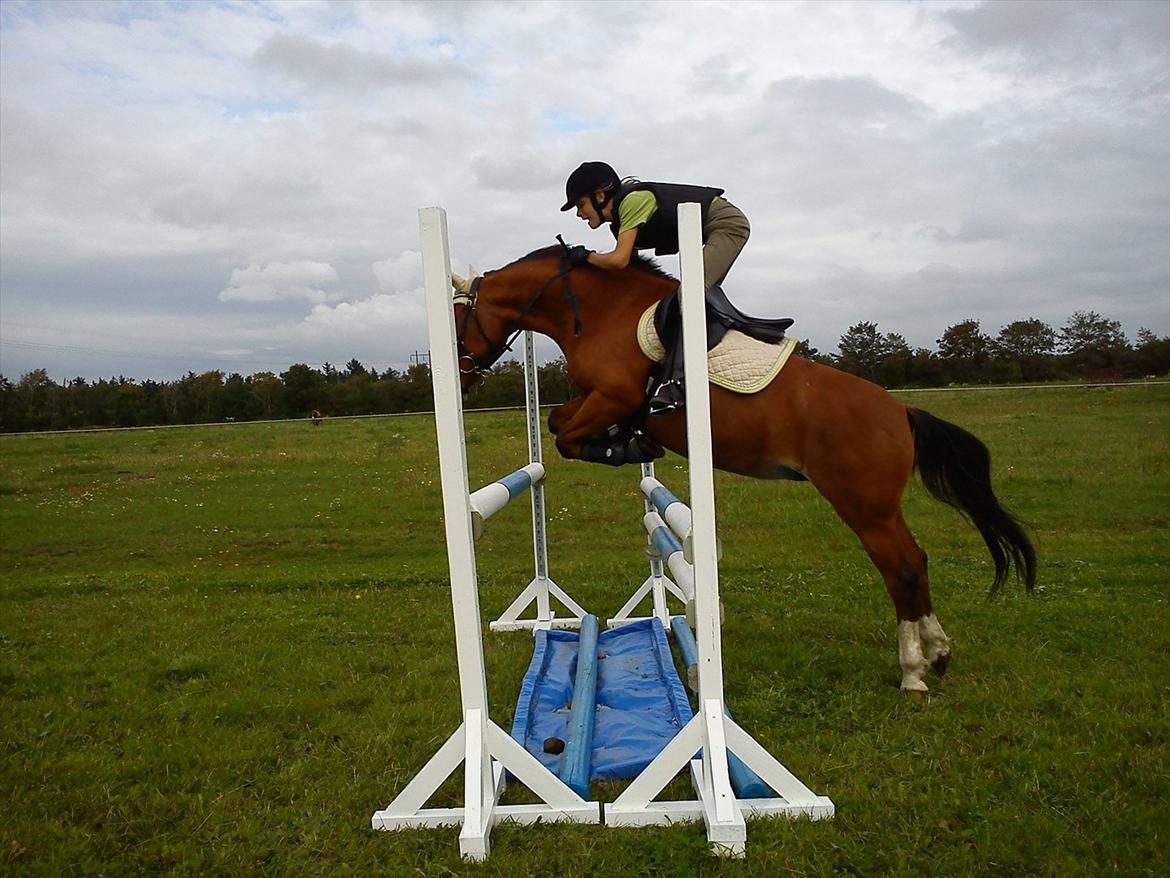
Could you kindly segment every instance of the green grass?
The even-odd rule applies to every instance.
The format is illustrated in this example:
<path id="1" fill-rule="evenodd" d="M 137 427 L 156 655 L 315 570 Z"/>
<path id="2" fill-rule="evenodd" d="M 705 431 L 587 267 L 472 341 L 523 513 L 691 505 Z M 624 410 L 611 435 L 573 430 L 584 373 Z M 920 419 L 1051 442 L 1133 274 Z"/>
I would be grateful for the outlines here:
<path id="1" fill-rule="evenodd" d="M 913 394 L 905 399 L 976 432 L 992 449 L 999 497 L 1031 525 L 1042 562 L 1036 594 L 1011 588 L 989 601 L 992 566 L 976 533 L 916 485 L 907 497 L 907 518 L 930 558 L 937 613 L 955 643 L 955 662 L 922 703 L 900 697 L 892 608 L 855 539 L 808 484 L 760 482 L 719 474 L 726 693 L 738 721 L 819 793 L 833 797 L 838 816 L 827 822 L 752 821 L 746 862 L 712 860 L 700 826 L 627 830 L 567 826 L 497 827 L 488 862 L 461 863 L 454 830 L 376 834 L 367 826 L 459 723 L 433 422 L 427 417 L 134 432 L 0 437 L 0 875 L 721 875 L 1162 875 L 1170 868 L 1165 812 L 1170 796 L 1170 388 Z M 645 576 L 636 472 L 560 461 L 548 443 L 551 575 L 592 611 L 612 614 Z M 527 503 L 494 518 L 478 548 L 483 615 L 494 619 L 532 576 Z M 525 449 L 522 413 L 468 415 L 471 480 L 476 486 L 515 468 Z M 492 716 L 507 728 L 532 641 L 524 635 L 486 634 Z M 658 473 L 685 494 L 685 462 L 668 457 Z M 456 803 L 459 778 L 441 789 L 437 804 Z"/>

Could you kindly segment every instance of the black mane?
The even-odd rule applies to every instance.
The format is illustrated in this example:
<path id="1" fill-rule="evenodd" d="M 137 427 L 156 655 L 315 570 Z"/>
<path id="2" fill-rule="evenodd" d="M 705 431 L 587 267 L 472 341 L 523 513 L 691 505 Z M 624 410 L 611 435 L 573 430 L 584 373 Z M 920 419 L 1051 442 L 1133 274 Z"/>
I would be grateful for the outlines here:
<path id="1" fill-rule="evenodd" d="M 647 272 L 663 278 L 674 280 L 673 276 L 661 268 L 655 260 L 635 252 L 631 257 L 628 268 Z M 515 263 L 558 256 L 563 252 L 563 247 L 559 244 L 535 250 L 516 260 Z"/>

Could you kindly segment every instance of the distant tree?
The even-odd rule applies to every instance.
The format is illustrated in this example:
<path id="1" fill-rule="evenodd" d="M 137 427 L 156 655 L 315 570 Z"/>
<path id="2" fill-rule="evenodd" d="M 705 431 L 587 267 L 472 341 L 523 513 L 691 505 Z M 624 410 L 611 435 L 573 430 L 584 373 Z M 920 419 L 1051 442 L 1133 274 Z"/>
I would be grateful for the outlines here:
<path id="1" fill-rule="evenodd" d="M 889 333 L 884 336 L 885 354 L 878 371 L 878 383 L 887 388 L 900 387 L 906 383 L 913 355 L 905 339 L 901 334 Z"/>
<path id="2" fill-rule="evenodd" d="M 284 414 L 293 417 L 305 417 L 311 412 L 325 407 L 325 398 L 326 376 L 305 364 L 295 364 L 280 375 L 283 384 Z"/>
<path id="3" fill-rule="evenodd" d="M 1056 341 L 1056 332 L 1049 326 L 1035 317 L 1024 320 L 1017 320 L 1003 327 L 995 339 L 998 351 L 1004 355 L 1015 358 L 1036 358 L 1051 354 L 1055 351 Z"/>
<path id="4" fill-rule="evenodd" d="M 196 422 L 209 422 L 218 419 L 219 415 L 217 408 L 220 394 L 224 385 L 224 374 L 218 370 L 212 370 L 196 376 L 190 376 L 186 379 L 191 410 L 188 420 Z"/>
<path id="5" fill-rule="evenodd" d="M 1135 376 L 1164 375 L 1170 372 L 1170 337 L 1159 337 L 1152 331 L 1144 327 L 1138 330 L 1133 358 Z"/>
<path id="6" fill-rule="evenodd" d="M 991 356 L 992 350 L 992 340 L 980 330 L 979 320 L 967 319 L 946 329 L 942 337 L 937 340 L 939 357 L 943 362 L 952 381 L 969 382 L 978 380 Z"/>
<path id="7" fill-rule="evenodd" d="M 465 405 L 471 408 L 480 408 L 524 405 L 524 370 L 520 361 L 512 359 L 498 363 L 490 369 L 478 386 L 476 392 L 465 401 Z"/>
<path id="8" fill-rule="evenodd" d="M 15 410 L 15 388 L 11 381 L 0 373 L 0 431 L 7 432 L 12 432 L 22 429 L 21 420 Z"/>
<path id="9" fill-rule="evenodd" d="M 878 331 L 877 324 L 870 322 L 861 322 L 850 327 L 840 338 L 838 347 L 839 351 L 836 361 L 837 367 L 871 381 L 876 380 L 881 366 L 887 353 L 885 338 Z"/>
<path id="10" fill-rule="evenodd" d="M 897 333 L 881 334 L 874 322 L 862 322 L 852 326 L 839 340 L 839 354 L 832 360 L 831 365 L 886 387 L 896 387 L 906 382 L 913 355 L 904 337 Z"/>
<path id="11" fill-rule="evenodd" d="M 836 365 L 836 360 L 832 355 L 820 352 L 817 348 L 813 347 L 807 340 L 799 340 L 793 352 L 796 356 L 825 365 L 833 366 Z"/>
<path id="12" fill-rule="evenodd" d="M 1056 333 L 1050 326 L 1035 318 L 1013 321 L 1001 329 L 995 340 L 995 352 L 997 359 L 1016 368 L 1020 379 L 1027 381 L 1042 380 L 1053 376 L 1053 355 L 1056 345 Z"/>
<path id="13" fill-rule="evenodd" d="M 1058 335 L 1058 347 L 1063 353 L 1066 364 L 1077 375 L 1094 378 L 1117 377 L 1124 373 L 1125 363 L 1130 357 L 1131 350 L 1121 328 L 1120 322 L 1106 318 L 1094 311 L 1075 311 Z"/>
<path id="14" fill-rule="evenodd" d="M 795 355 L 809 360 L 813 360 L 819 355 L 819 351 L 810 344 L 808 340 L 799 340 L 793 351 Z"/>
<path id="15" fill-rule="evenodd" d="M 256 419 L 261 415 L 261 407 L 248 382 L 243 376 L 237 373 L 233 373 L 226 379 L 216 407 L 217 411 L 217 419 L 226 420 L 242 421 Z"/>
<path id="16" fill-rule="evenodd" d="M 947 375 L 945 366 L 935 353 L 927 348 L 916 348 L 912 353 L 910 361 L 907 367 L 906 384 L 911 386 L 922 387 L 935 387 L 945 385 L 947 381 Z"/>
<path id="17" fill-rule="evenodd" d="M 26 429 L 47 429 L 52 425 L 55 408 L 53 396 L 57 386 L 49 377 L 47 371 L 42 368 L 25 373 L 15 387 L 15 396 L 20 407 L 20 413 Z"/>
<path id="18" fill-rule="evenodd" d="M 358 375 L 369 375 L 370 373 L 361 362 L 355 358 L 350 360 L 345 369 L 344 377 L 348 379 Z M 377 378 L 376 370 L 372 377 Z"/>
<path id="19" fill-rule="evenodd" d="M 1059 334 L 1059 349 L 1066 354 L 1073 355 L 1092 350 L 1103 351 L 1127 347 L 1128 343 L 1122 331 L 1120 322 L 1103 317 L 1095 311 L 1075 311 Z"/>
<path id="20" fill-rule="evenodd" d="M 572 382 L 569 376 L 566 361 L 561 357 L 537 367 L 537 373 L 540 390 L 541 404 L 560 404 L 571 398 L 574 392 Z"/>
<path id="21" fill-rule="evenodd" d="M 249 377 L 247 381 L 248 389 L 257 401 L 260 407 L 260 417 L 267 419 L 274 417 L 283 391 L 283 385 L 280 379 L 272 372 L 260 372 Z"/>
<path id="22" fill-rule="evenodd" d="M 417 363 L 408 368 L 405 374 L 405 379 L 402 383 L 399 411 L 424 411 L 433 409 L 433 400 L 430 367 L 424 363 Z"/>

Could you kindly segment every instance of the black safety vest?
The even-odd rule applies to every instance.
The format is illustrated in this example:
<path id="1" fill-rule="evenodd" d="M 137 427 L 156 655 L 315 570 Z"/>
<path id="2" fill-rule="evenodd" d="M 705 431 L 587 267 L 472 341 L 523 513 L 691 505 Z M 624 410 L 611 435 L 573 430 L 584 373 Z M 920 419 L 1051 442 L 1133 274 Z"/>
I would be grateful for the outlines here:
<path id="1" fill-rule="evenodd" d="M 635 244 L 636 249 L 654 249 L 656 255 L 672 255 L 679 251 L 677 209 L 680 203 L 697 202 L 701 205 L 702 222 L 705 227 L 713 198 L 723 194 L 723 189 L 690 185 L 639 181 L 620 185 L 613 202 L 614 219 L 611 223 L 611 230 L 616 240 L 619 232 L 619 209 L 621 201 L 632 192 L 648 190 L 654 195 L 657 202 L 657 209 L 647 222 L 638 228 Z"/>

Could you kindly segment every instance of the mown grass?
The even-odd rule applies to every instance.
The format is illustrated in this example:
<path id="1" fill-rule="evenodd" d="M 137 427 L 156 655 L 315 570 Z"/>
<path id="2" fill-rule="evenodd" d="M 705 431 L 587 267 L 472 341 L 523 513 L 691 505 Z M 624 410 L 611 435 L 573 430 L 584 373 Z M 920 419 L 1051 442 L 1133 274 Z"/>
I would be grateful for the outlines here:
<path id="1" fill-rule="evenodd" d="M 907 400 L 975 431 L 993 450 L 999 496 L 1030 523 L 1042 561 L 1038 589 L 1030 598 L 1014 587 L 989 601 L 990 563 L 976 533 L 915 485 L 907 497 L 907 518 L 929 554 L 938 615 L 956 643 L 953 669 L 922 703 L 900 698 L 892 610 L 857 542 L 808 485 L 764 483 L 719 475 L 727 694 L 737 719 L 818 792 L 833 797 L 838 816 L 823 823 L 753 821 L 746 862 L 710 859 L 701 828 L 497 827 L 486 864 L 461 863 L 453 829 L 389 834 L 369 830 L 369 816 L 397 793 L 459 722 L 432 419 L 426 417 L 81 435 L 0 438 L 0 808 L 0 873 L 27 875 L 977 875 L 1162 875 L 1168 870 L 1166 803 L 1170 798 L 1170 616 L 1166 602 L 1170 554 L 1170 388 L 915 394 Z M 547 445 L 552 576 L 591 610 L 612 614 L 644 577 L 635 472 L 560 461 Z M 479 549 L 482 614 L 493 619 L 532 576 L 526 503 L 494 519 Z M 517 465 L 525 445 L 522 413 L 468 414 L 468 445 L 473 484 L 485 482 Z M 532 642 L 523 635 L 485 635 L 493 717 L 507 728 Z M 685 461 L 668 457 L 659 474 L 685 494 Z M 440 791 L 440 803 L 459 799 L 458 780 Z"/>

